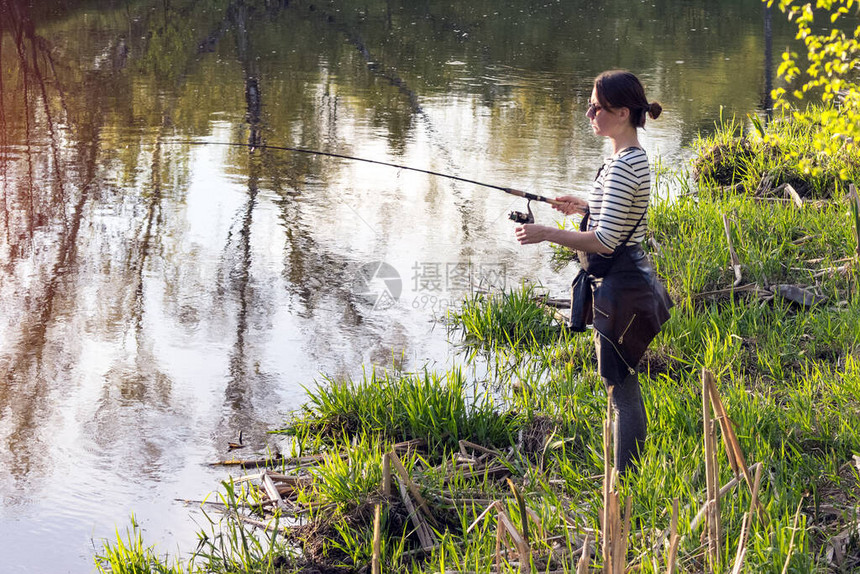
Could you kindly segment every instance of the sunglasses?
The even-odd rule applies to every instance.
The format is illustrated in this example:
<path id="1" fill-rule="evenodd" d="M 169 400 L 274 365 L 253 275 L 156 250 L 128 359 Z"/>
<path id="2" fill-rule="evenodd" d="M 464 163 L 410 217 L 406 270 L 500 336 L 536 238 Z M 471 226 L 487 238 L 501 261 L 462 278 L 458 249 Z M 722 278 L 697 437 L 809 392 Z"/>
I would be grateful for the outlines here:
<path id="1" fill-rule="evenodd" d="M 591 102 L 589 102 L 587 110 L 587 113 L 591 113 L 595 114 L 600 111 L 607 108 L 598 104 Z"/>

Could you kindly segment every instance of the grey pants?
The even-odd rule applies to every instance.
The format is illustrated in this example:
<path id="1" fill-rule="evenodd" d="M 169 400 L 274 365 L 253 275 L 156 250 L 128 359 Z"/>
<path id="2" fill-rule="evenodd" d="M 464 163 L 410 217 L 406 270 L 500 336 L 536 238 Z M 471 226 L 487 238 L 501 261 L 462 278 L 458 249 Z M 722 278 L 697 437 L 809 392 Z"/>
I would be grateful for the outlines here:
<path id="1" fill-rule="evenodd" d="M 598 369 L 610 398 L 614 416 L 613 430 L 614 442 L 614 466 L 621 475 L 635 466 L 639 451 L 643 446 L 647 432 L 647 418 L 635 366 L 628 366 L 610 343 L 603 341 L 599 334 L 595 334 L 595 341 L 598 360 Z"/>

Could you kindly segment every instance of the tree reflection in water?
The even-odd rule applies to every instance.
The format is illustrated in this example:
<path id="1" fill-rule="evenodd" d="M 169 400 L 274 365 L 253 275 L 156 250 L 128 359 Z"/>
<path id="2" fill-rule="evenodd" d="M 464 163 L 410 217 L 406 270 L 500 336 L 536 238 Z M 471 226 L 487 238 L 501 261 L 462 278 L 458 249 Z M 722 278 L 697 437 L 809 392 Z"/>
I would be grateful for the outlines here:
<path id="1" fill-rule="evenodd" d="M 405 365 L 449 359 L 443 335 L 405 299 L 386 314 L 371 311 L 354 292 L 355 271 L 363 264 L 384 259 L 399 270 L 405 288 L 417 288 L 420 265 L 513 261 L 511 273 L 552 279 L 541 257 L 517 250 L 505 217 L 510 198 L 412 175 L 267 150 L 182 145 L 183 140 L 287 145 L 375 158 L 537 191 L 546 195 L 586 189 L 603 150 L 581 118 L 592 76 L 605 67 L 635 67 L 667 106 L 666 122 L 649 125 L 648 136 L 667 162 L 681 163 L 681 144 L 712 125 L 721 105 L 746 114 L 760 102 L 763 43 L 759 7 L 745 1 L 665 0 L 653 4 L 473 0 L 467 3 L 345 0 L 326 4 L 307 0 L 162 0 L 52 3 L 0 0 L 0 459 L 0 485 L 6 497 L 0 511 L 0 536 L 23 554 L 36 546 L 5 510 L 26 503 L 34 530 L 56 523 L 66 532 L 110 534 L 132 498 L 168 524 L 175 516 L 163 489 L 173 479 L 181 496 L 194 496 L 200 483 L 206 491 L 221 478 L 199 467 L 239 433 L 261 440 L 319 372 L 354 375 L 364 364 L 390 365 L 406 351 Z M 67 557 L 81 555 L 80 541 L 57 533 Z M 773 22 L 774 42 L 786 38 L 785 29 Z M 75 500 L 78 516 L 58 501 Z"/>

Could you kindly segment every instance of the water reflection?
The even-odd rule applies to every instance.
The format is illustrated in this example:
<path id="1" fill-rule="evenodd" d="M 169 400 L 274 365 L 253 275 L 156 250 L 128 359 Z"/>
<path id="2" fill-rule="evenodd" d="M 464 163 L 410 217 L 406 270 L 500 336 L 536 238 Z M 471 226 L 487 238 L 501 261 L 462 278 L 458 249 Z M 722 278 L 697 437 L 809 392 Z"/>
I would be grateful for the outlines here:
<path id="1" fill-rule="evenodd" d="M 277 424 L 318 374 L 355 375 L 363 365 L 446 363 L 455 360 L 432 316 L 462 293 L 445 275 L 445 269 L 489 269 L 512 285 L 524 276 L 539 277 L 551 288 L 564 289 L 569 278 L 549 271 L 547 252 L 517 247 L 506 214 L 515 204 L 504 194 L 407 172 L 266 149 L 267 144 L 317 149 L 425 168 L 549 194 L 585 193 L 603 149 L 582 118 L 592 76 L 606 67 L 633 67 L 665 106 L 667 115 L 648 129 L 643 140 L 670 165 L 685 160 L 684 143 L 712 126 L 721 106 L 743 115 L 761 106 L 762 78 L 769 66 L 770 41 L 763 37 L 760 7 L 754 3 L 665 0 L 651 4 L 477 0 L 467 3 L 386 1 L 184 0 L 91 3 L 0 0 L 0 437 L 1 539 L 10 543 L 9 568 L 42 572 L 89 568 L 93 537 L 108 537 L 133 509 L 156 538 L 193 540 L 194 526 L 170 499 L 205 495 L 222 476 L 202 467 L 242 431 L 255 448 L 266 447 L 265 430 Z M 385 261 L 398 271 L 404 289 L 396 306 L 374 311 L 356 290 L 356 270 L 373 261 Z M 54 554 L 34 552 L 47 534 L 56 542 Z M 772 22 L 773 43 L 787 42 L 785 26 Z M 245 143 L 243 148 L 181 143 Z"/>

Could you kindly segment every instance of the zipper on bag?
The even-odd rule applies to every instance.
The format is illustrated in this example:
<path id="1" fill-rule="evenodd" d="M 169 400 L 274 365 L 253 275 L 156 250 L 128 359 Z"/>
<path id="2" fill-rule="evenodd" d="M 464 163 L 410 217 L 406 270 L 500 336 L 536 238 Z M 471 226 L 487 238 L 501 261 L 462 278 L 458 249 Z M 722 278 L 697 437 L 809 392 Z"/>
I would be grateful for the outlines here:
<path id="1" fill-rule="evenodd" d="M 623 339 L 627 332 L 631 326 L 637 315 L 637 314 L 634 313 L 627 325 L 620 335 L 618 339 L 618 344 L 623 344 Z"/>

